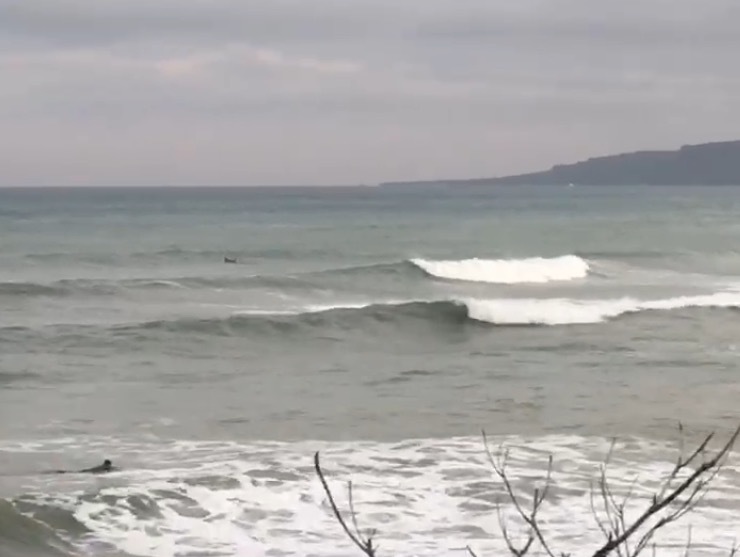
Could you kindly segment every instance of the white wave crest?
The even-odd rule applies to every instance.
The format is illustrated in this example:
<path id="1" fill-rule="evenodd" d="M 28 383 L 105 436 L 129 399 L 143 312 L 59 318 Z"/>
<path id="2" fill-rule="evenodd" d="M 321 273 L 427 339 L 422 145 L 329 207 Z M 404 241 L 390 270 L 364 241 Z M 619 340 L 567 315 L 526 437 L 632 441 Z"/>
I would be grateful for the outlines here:
<path id="1" fill-rule="evenodd" d="M 181 283 L 174 280 L 169 280 L 162 279 L 158 280 L 142 281 L 139 283 L 144 286 L 165 287 L 169 287 L 181 289 L 187 289 L 188 287 Z"/>
<path id="2" fill-rule="evenodd" d="M 406 300 L 392 299 L 388 300 L 380 299 L 382 300 L 360 301 L 355 302 L 349 301 L 345 302 L 341 301 L 325 304 L 316 304 L 300 305 L 283 309 L 271 309 L 255 308 L 241 309 L 230 314 L 233 316 L 270 316 L 291 315 L 295 316 L 324 313 L 339 310 L 354 310 L 367 308 L 376 305 L 387 305 L 391 306 L 411 303 L 417 300 Z"/>
<path id="3" fill-rule="evenodd" d="M 480 259 L 476 258 L 460 260 L 438 260 L 412 259 L 412 263 L 430 275 L 444 279 L 464 281 L 505 284 L 528 283 L 544 283 L 554 281 L 564 281 L 587 277 L 589 269 L 589 262 L 575 255 L 566 255 L 561 257 L 547 258 L 502 259 L 494 260 Z"/>
<path id="4" fill-rule="evenodd" d="M 488 300 L 472 299 L 462 300 L 468 309 L 469 318 L 477 321 L 503 325 L 525 325 L 529 324 L 548 325 L 583 324 L 598 323 L 624 314 L 650 310 L 659 310 L 666 311 L 692 307 L 717 308 L 729 308 L 740 307 L 740 292 L 721 292 L 713 294 L 696 296 L 685 296 L 656 300 L 648 300 L 642 301 L 631 298 L 596 300 L 582 300 L 558 298 L 546 299 L 508 299 Z"/>

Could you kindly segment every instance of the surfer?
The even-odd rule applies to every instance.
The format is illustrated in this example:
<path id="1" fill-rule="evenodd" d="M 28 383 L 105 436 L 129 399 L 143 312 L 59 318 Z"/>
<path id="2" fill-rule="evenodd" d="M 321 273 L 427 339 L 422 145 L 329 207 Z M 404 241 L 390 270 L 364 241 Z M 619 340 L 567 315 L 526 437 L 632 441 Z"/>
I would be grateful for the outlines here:
<path id="1" fill-rule="evenodd" d="M 230 263 L 234 264 L 238 262 L 237 261 L 236 258 L 234 258 L 224 257 L 224 263 Z"/>
<path id="2" fill-rule="evenodd" d="M 116 470 L 116 469 L 112 464 L 111 460 L 105 459 L 103 463 L 97 466 L 85 469 L 79 470 L 75 473 L 87 473 L 96 474 L 107 473 Z M 52 473 L 61 474 L 71 473 L 70 471 L 62 470 L 57 470 Z"/>
<path id="3" fill-rule="evenodd" d="M 92 473 L 97 474 L 110 472 L 114 470 L 111 460 L 105 459 L 102 464 L 91 468 L 80 470 L 79 473 Z"/>

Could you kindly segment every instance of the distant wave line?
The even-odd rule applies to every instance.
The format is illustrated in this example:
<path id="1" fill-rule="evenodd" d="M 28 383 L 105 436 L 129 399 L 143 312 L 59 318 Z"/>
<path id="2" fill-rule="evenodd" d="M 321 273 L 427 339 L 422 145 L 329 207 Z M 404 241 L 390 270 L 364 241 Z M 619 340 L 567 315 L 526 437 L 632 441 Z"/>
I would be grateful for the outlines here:
<path id="1" fill-rule="evenodd" d="M 567 280 L 584 277 L 588 273 L 589 263 L 577 256 L 570 255 L 562 257 L 488 260 L 484 259 L 440 260 L 412 259 L 283 274 L 258 274 L 172 277 L 137 277 L 118 279 L 96 278 L 76 278 L 45 282 L 0 282 L 0 295 L 60 297 L 78 295 L 114 295 L 126 289 L 183 288 L 235 288 L 255 286 L 299 286 L 316 287 L 315 279 L 325 280 L 327 276 L 382 274 L 413 277 L 414 275 L 437 279 L 506 284 L 547 282 L 551 280 Z"/>

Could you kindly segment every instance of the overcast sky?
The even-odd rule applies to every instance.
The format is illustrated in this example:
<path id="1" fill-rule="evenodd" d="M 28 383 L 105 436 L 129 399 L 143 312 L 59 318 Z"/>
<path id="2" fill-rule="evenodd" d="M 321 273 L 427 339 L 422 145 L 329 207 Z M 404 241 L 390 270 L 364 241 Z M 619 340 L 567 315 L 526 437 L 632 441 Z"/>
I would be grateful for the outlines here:
<path id="1" fill-rule="evenodd" d="M 647 148 L 676 148 L 683 144 L 740 138 L 740 0 L 64 0 L 0 0 L 0 185 L 200 185 L 351 184 L 398 180 L 481 177 L 535 170 L 596 155 Z"/>

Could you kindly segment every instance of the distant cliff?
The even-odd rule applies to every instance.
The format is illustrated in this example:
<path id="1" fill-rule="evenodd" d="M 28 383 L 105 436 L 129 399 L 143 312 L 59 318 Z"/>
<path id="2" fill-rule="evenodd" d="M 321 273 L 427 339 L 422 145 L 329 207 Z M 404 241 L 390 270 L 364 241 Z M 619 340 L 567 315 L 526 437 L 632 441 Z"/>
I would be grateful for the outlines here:
<path id="1" fill-rule="evenodd" d="M 432 185 L 565 185 L 571 184 L 582 185 L 740 185 L 740 141 L 730 141 L 684 146 L 674 151 L 644 151 L 592 158 L 578 163 L 556 165 L 549 170 L 512 176 L 464 180 L 438 180 L 426 182 L 397 182 L 382 184 L 388 186 Z"/>

